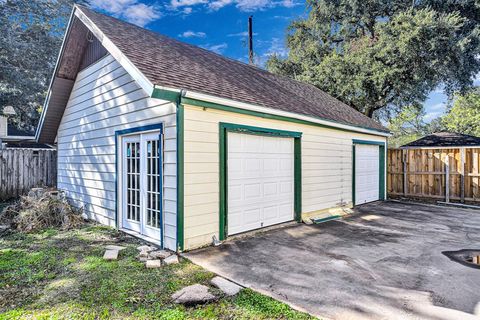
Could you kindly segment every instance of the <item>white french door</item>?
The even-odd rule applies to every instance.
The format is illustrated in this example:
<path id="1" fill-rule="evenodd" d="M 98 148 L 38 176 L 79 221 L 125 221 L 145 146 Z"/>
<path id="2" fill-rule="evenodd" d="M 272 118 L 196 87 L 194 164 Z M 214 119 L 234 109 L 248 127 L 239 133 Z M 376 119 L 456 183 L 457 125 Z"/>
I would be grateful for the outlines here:
<path id="1" fill-rule="evenodd" d="M 162 184 L 161 151 L 162 149 L 160 135 L 160 131 L 144 133 L 132 135 L 122 137 L 122 227 L 130 230 L 152 239 L 157 240 L 161 240 L 162 209 L 161 188 Z"/>

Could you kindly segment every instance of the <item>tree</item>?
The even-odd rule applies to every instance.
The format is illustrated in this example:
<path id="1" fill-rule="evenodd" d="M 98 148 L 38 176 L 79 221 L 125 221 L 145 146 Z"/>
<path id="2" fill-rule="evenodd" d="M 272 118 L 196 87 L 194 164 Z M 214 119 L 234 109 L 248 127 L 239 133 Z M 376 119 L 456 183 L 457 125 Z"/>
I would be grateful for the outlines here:
<path id="1" fill-rule="evenodd" d="M 49 82 L 60 47 L 62 38 L 74 0 L 2 0 L 0 4 L 0 109 L 9 104 L 15 108 L 17 115 L 12 121 L 18 126 L 30 130 L 34 129 L 37 123 L 46 93 Z"/>
<path id="2" fill-rule="evenodd" d="M 426 133 L 428 125 L 423 120 L 425 113 L 422 107 L 411 105 L 406 107 L 393 117 L 392 117 L 387 125 L 392 134 L 392 136 L 388 138 L 389 147 L 396 148 L 420 138 Z"/>
<path id="3" fill-rule="evenodd" d="M 392 108 L 397 112 L 406 106 L 420 104 L 433 89 L 442 85 L 449 94 L 456 90 L 463 92 L 472 86 L 472 77 L 480 71 L 480 4 L 476 0 L 454 1 L 415 1 L 412 8 L 412 1 L 389 0 L 308 0 L 309 10 L 308 18 L 295 21 L 290 25 L 287 37 L 288 56 L 285 60 L 273 55 L 267 63 L 267 68 L 273 72 L 293 77 L 299 80 L 309 82 L 336 97 L 370 117 L 377 111 L 387 108 Z"/>
<path id="4" fill-rule="evenodd" d="M 480 87 L 477 87 L 470 92 L 465 94 L 457 94 L 454 99 L 453 104 L 442 119 L 442 123 L 445 127 L 449 131 L 472 135 L 480 137 Z"/>

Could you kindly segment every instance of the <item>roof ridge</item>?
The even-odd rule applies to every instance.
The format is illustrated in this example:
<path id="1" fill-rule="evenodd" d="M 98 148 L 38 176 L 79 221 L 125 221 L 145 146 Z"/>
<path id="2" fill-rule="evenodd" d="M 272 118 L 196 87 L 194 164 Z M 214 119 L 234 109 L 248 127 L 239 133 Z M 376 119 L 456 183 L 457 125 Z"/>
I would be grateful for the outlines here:
<path id="1" fill-rule="evenodd" d="M 75 6 L 86 9 L 95 13 L 109 18 L 118 20 L 144 32 L 146 31 L 154 36 L 164 38 L 182 45 L 190 47 L 198 50 L 199 49 L 203 51 L 216 56 L 222 59 L 230 61 L 243 67 L 247 67 L 266 75 L 270 75 L 278 78 L 283 79 L 294 82 L 298 84 L 312 87 L 313 89 L 321 91 L 323 93 L 328 94 L 321 89 L 310 83 L 298 80 L 285 75 L 273 73 L 269 71 L 258 66 L 249 64 L 239 60 L 226 56 L 220 54 L 202 47 L 185 42 L 181 41 L 170 36 L 153 31 L 139 26 L 132 23 L 103 13 L 95 10 L 86 6 L 79 4 L 75 4 Z M 344 102 L 334 97 L 329 94 L 331 97 L 334 98 L 340 102 L 345 104 Z"/>
<path id="2" fill-rule="evenodd" d="M 276 74 L 257 66 L 245 63 L 209 50 L 133 24 L 105 14 L 83 5 L 76 5 L 77 9 L 95 24 L 109 40 L 113 42 L 152 84 L 167 87 L 189 90 L 242 102 L 295 113 L 354 126 L 388 132 L 382 125 L 310 83 L 305 82 L 283 75 Z"/>

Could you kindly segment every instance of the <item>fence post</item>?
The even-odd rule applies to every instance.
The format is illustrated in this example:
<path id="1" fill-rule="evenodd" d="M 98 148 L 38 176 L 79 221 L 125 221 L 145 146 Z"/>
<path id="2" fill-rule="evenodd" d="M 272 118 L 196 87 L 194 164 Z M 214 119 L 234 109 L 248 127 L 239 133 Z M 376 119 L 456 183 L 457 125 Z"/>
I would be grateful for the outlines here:
<path id="1" fill-rule="evenodd" d="M 403 169 L 403 192 L 404 196 L 406 196 L 408 192 L 407 172 L 407 156 L 408 150 L 402 149 L 402 153 Z"/>
<path id="2" fill-rule="evenodd" d="M 460 148 L 460 155 L 461 161 L 460 159 L 461 165 L 460 171 L 461 175 L 460 180 L 461 178 L 461 186 L 460 184 L 461 190 L 461 202 L 464 203 L 465 201 L 465 148 Z"/>
<path id="3" fill-rule="evenodd" d="M 449 183 L 450 177 L 450 171 L 449 160 L 449 156 L 447 153 L 445 160 L 445 201 L 448 203 L 450 200 L 450 191 L 449 186 L 450 188 L 450 181 Z"/>

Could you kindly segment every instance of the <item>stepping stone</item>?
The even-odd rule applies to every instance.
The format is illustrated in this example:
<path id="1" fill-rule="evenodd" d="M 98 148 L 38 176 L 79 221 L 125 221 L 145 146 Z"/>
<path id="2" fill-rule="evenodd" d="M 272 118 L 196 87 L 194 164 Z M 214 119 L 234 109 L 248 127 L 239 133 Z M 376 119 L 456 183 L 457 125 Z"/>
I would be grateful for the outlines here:
<path id="1" fill-rule="evenodd" d="M 203 285 L 196 284 L 184 288 L 174 293 L 171 297 L 174 303 L 188 305 L 192 305 L 209 302 L 214 300 L 217 298 L 209 292 L 209 288 Z"/>
<path id="2" fill-rule="evenodd" d="M 124 249 L 126 249 L 126 247 L 119 246 L 115 245 L 108 245 L 104 248 L 107 250 L 115 250 L 120 251 Z"/>
<path id="3" fill-rule="evenodd" d="M 173 254 L 165 250 L 156 250 L 158 251 L 153 251 L 147 254 L 150 259 L 164 259 L 172 255 Z"/>
<path id="4" fill-rule="evenodd" d="M 175 264 L 179 263 L 179 261 L 177 255 L 171 255 L 163 260 L 166 265 Z"/>
<path id="5" fill-rule="evenodd" d="M 141 251 L 137 256 L 137 258 L 148 258 L 149 255 L 148 252 L 144 251 Z"/>
<path id="6" fill-rule="evenodd" d="M 106 250 L 104 254 L 103 259 L 108 260 L 117 260 L 118 258 L 119 251 L 117 250 Z"/>
<path id="7" fill-rule="evenodd" d="M 138 250 L 141 252 L 148 252 L 146 253 L 156 250 L 156 248 L 152 246 L 144 245 L 137 247 L 137 251 Z"/>
<path id="8" fill-rule="evenodd" d="M 210 280 L 212 285 L 213 285 L 218 288 L 228 296 L 233 296 L 237 294 L 242 288 L 242 287 L 228 280 L 218 276 L 217 276 Z"/>
<path id="9" fill-rule="evenodd" d="M 145 262 L 149 261 L 147 257 L 138 257 L 138 260 L 141 262 Z"/>
<path id="10" fill-rule="evenodd" d="M 146 263 L 146 268 L 160 268 L 162 265 L 161 260 L 157 259 L 155 260 L 147 260 Z"/>

